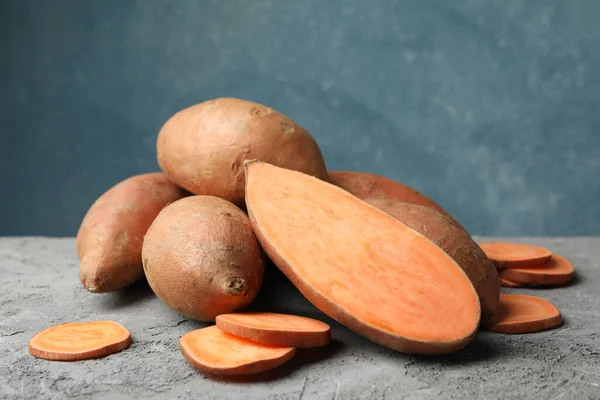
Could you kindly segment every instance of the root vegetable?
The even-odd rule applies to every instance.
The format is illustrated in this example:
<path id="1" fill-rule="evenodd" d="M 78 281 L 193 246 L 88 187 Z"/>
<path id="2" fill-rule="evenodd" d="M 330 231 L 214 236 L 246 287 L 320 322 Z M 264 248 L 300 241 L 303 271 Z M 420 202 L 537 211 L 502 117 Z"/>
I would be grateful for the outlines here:
<path id="1" fill-rule="evenodd" d="M 432 199 L 412 188 L 403 184 L 379 175 L 361 172 L 347 171 L 329 171 L 329 182 L 349 192 L 362 200 L 370 199 L 398 201 L 403 202 L 420 205 L 434 210 L 444 215 L 461 228 L 462 227 L 454 218 Z"/>
<path id="2" fill-rule="evenodd" d="M 243 313 L 234 313 L 218 315 L 215 322 L 220 329 L 231 334 L 261 343 L 307 348 L 326 345 L 331 339 L 331 333 L 329 325 L 320 321 L 310 318 L 295 315 L 263 312 L 247 312 Z"/>
<path id="3" fill-rule="evenodd" d="M 573 279 L 575 270 L 571 262 L 565 258 L 557 254 L 553 254 L 547 264 L 542 268 L 509 268 L 501 270 L 499 273 L 502 278 L 518 283 L 539 286 L 564 284 L 569 282 Z"/>
<path id="4" fill-rule="evenodd" d="M 223 332 L 216 325 L 190 332 L 180 338 L 180 350 L 188 362 L 195 367 L 207 373 L 219 375 L 242 375 L 253 374 L 266 371 L 280 366 L 292 358 L 296 349 L 292 347 L 267 345 L 255 342 Z"/>
<path id="5" fill-rule="evenodd" d="M 33 356 L 44 359 L 56 361 L 77 361 L 104 357 L 127 348 L 131 343 L 131 338 L 127 329 L 117 322 L 109 321 L 94 321 L 90 322 L 75 322 L 58 325 L 45 329 L 34 336 L 29 343 L 29 351 Z"/>
<path id="6" fill-rule="evenodd" d="M 286 168 L 300 171 L 327 180 L 326 166 L 321 152 L 315 140 L 306 130 L 286 116 L 271 108 L 254 102 L 232 98 L 219 98 L 191 106 L 174 114 L 164 125 L 160 131 L 157 141 L 157 156 L 160 167 L 171 180 L 194 194 L 216 196 L 230 201 L 239 206 L 244 208 L 244 160 L 256 158 Z"/>
<path id="7" fill-rule="evenodd" d="M 548 301 L 539 297 L 516 294 L 501 294 L 496 318 L 494 322 L 482 327 L 491 332 L 518 334 L 521 333 L 533 333 L 553 328 L 558 326 L 562 323 L 561 314 L 557 307 Z"/>
<path id="8" fill-rule="evenodd" d="M 143 238 L 158 213 L 168 204 L 186 196 L 185 192 L 170 182 L 163 173 L 148 173 L 129 178 L 117 184 L 101 196 L 91 207 L 86 214 L 77 233 L 76 246 L 80 261 L 80 280 L 84 287 L 95 293 L 111 292 L 128 286 L 144 276 L 141 253 Z"/>
<path id="9" fill-rule="evenodd" d="M 253 228 L 267 254 L 309 301 L 326 314 L 358 333 L 386 347 L 409 353 L 439 354 L 456 351 L 469 343 L 476 331 L 480 320 L 480 303 L 473 285 L 464 272 L 451 257 L 425 237 L 385 212 L 360 200 L 344 190 L 305 174 L 254 161 L 246 163 L 246 195 L 247 207 Z"/>
<path id="10" fill-rule="evenodd" d="M 366 199 L 367 202 L 387 212 L 423 235 L 429 239 L 452 257 L 465 272 L 473 284 L 478 294 L 481 304 L 482 322 L 492 321 L 500 295 L 500 286 L 498 278 L 498 273 L 495 267 L 482 250 L 466 231 L 442 214 L 430 208 L 424 206 L 390 200 L 372 199 Z"/>
<path id="11" fill-rule="evenodd" d="M 213 321 L 217 315 L 232 312 L 249 305 L 258 292 L 262 283 L 264 272 L 265 256 L 253 232 L 247 215 L 235 205 L 226 200 L 210 196 L 191 196 L 175 202 L 164 208 L 149 229 L 144 242 L 142 252 L 144 268 L 148 282 L 153 291 L 163 302 L 187 317 L 205 321 Z"/>
<path id="12" fill-rule="evenodd" d="M 551 251 L 541 247 L 526 244 L 503 242 L 486 242 L 478 244 L 486 254 L 489 259 L 493 262 L 498 269 L 523 267 L 527 268 L 544 267 L 550 259 L 552 255 Z"/>

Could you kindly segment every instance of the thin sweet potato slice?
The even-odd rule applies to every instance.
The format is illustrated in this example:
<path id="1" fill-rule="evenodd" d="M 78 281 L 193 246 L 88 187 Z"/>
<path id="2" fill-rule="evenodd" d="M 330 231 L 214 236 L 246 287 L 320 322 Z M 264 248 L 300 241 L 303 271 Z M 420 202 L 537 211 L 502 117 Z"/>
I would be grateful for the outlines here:
<path id="1" fill-rule="evenodd" d="M 528 286 L 528 285 L 517 282 L 512 281 L 508 279 L 500 278 L 499 277 L 500 285 L 503 287 L 508 287 L 515 288 L 524 287 Z"/>
<path id="2" fill-rule="evenodd" d="M 564 284 L 569 282 L 573 279 L 575 270 L 571 262 L 565 258 L 557 254 L 553 254 L 550 260 L 543 268 L 513 268 L 500 270 L 499 275 L 503 278 L 515 282 L 539 286 Z"/>
<path id="3" fill-rule="evenodd" d="M 198 329 L 183 335 L 180 339 L 180 350 L 188 362 L 195 367 L 207 373 L 218 375 L 245 375 L 263 372 L 280 366 L 292 358 L 295 353 L 295 347 L 269 345 L 255 342 L 229 334 L 214 325 L 206 328 Z"/>
<path id="4" fill-rule="evenodd" d="M 486 242 L 478 244 L 498 269 L 509 268 L 516 268 L 523 267 L 527 268 L 544 267 L 550 259 L 552 255 L 551 251 L 541 247 L 526 244 L 503 242 Z"/>
<path id="5" fill-rule="evenodd" d="M 254 230 L 267 254 L 309 301 L 333 319 L 371 340 L 384 346 L 406 353 L 438 354 L 456 351 L 469 343 L 478 328 L 481 313 L 479 300 L 472 284 L 464 272 L 452 258 L 427 238 L 392 216 L 333 185 L 310 176 L 257 161 L 249 161 L 245 163 L 247 178 L 246 195 L 247 207 Z"/>
<path id="6" fill-rule="evenodd" d="M 117 322 L 111 321 L 93 321 L 91 322 L 73 322 L 54 326 L 41 331 L 31 338 L 28 349 L 31 355 L 39 358 L 56 361 L 77 361 L 104 357 L 127 348 L 131 343 L 131 338 L 127 329 Z"/>
<path id="7" fill-rule="evenodd" d="M 331 330 L 329 324 L 310 318 L 295 315 L 265 312 L 224 313 L 216 317 L 216 324 L 220 329 L 228 333 L 254 341 L 269 344 L 298 347 L 305 348 L 323 346 L 331 341 Z"/>
<path id="8" fill-rule="evenodd" d="M 519 294 L 501 294 L 496 315 L 495 321 L 488 325 L 484 325 L 483 328 L 491 332 L 518 334 L 521 333 L 533 333 L 553 328 L 559 326 L 562 322 L 561 314 L 557 307 L 548 301 L 539 297 Z"/>

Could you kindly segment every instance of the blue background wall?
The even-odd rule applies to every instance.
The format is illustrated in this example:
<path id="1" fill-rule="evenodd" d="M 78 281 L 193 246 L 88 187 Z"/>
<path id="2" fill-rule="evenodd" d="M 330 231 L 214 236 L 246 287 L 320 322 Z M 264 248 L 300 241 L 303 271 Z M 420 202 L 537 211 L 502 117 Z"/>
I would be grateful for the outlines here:
<path id="1" fill-rule="evenodd" d="M 330 169 L 353 169 L 381 174 L 413 186 L 435 199 L 476 235 L 567 235 L 600 234 L 600 0 L 402 1 L 329 0 L 165 1 L 3 0 L 0 4 L 0 183 L 0 235 L 74 235 L 87 207 L 107 188 L 130 175 L 159 169 L 155 160 L 155 138 L 163 122 L 177 110 L 214 97 L 231 96 L 258 101 L 281 110 L 311 131 L 321 146 Z"/>

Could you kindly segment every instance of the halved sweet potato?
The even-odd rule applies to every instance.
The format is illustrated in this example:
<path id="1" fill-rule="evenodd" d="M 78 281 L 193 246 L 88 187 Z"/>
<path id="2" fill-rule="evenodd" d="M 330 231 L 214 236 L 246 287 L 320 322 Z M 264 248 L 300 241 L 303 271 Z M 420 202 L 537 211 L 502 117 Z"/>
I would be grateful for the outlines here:
<path id="1" fill-rule="evenodd" d="M 496 268 L 483 251 L 465 230 L 437 211 L 420 205 L 389 200 L 373 199 L 366 199 L 367 202 L 389 213 L 428 238 L 451 256 L 465 272 L 472 282 L 479 296 L 481 304 L 482 322 L 492 321 L 500 296 L 500 285 Z"/>
<path id="2" fill-rule="evenodd" d="M 390 215 L 335 186 L 310 176 L 261 162 L 246 162 L 246 195 L 247 207 L 253 228 L 267 254 L 309 301 L 337 321 L 373 341 L 390 348 L 409 353 L 438 354 L 456 351 L 470 342 L 480 323 L 480 302 L 470 279 L 452 258 L 427 238 Z"/>

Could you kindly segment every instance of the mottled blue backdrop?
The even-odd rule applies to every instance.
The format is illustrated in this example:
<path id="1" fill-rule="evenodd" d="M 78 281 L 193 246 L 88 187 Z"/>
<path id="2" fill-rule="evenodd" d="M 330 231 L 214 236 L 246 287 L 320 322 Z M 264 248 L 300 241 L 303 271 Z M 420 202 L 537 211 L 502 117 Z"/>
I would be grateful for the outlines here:
<path id="1" fill-rule="evenodd" d="M 390 1 L 338 0 L 159 1 L 5 0 L 0 3 L 0 186 L 0 235 L 74 235 L 86 208 L 107 188 L 130 175 L 158 169 L 155 157 L 155 138 L 163 122 L 178 109 L 215 97 L 232 96 L 260 102 L 281 110 L 312 132 L 321 146 L 330 169 L 360 170 L 381 174 L 413 186 L 439 202 L 474 234 L 499 235 L 600 235 L 600 0 L 475 0 Z"/>

